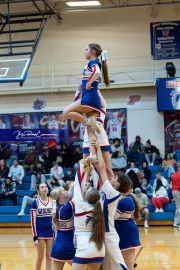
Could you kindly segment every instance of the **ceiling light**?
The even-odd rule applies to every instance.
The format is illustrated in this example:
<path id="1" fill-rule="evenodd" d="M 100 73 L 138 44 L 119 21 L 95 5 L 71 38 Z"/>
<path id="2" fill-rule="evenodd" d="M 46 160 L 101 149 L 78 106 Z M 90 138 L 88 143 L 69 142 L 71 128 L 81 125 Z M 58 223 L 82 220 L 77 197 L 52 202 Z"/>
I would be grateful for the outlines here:
<path id="1" fill-rule="evenodd" d="M 98 1 L 74 1 L 72 2 L 66 2 L 67 5 L 72 7 L 77 6 L 95 6 L 100 5 L 102 4 Z"/>

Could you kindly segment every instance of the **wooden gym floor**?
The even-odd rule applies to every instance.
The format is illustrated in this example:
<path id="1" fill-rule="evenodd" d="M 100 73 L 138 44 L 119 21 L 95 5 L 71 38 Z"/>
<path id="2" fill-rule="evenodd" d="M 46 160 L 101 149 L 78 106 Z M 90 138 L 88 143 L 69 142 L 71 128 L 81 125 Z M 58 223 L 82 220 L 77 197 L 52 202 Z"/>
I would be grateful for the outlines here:
<path id="1" fill-rule="evenodd" d="M 175 228 L 172 226 L 152 226 L 148 229 L 144 229 L 143 227 L 139 227 L 140 236 L 140 240 L 143 247 L 144 247 L 137 261 L 139 270 L 157 270 L 155 269 L 163 270 L 167 269 L 172 270 L 180 270 L 180 228 Z M 31 235 L 31 228 L 0 228 L 0 258 L 1 270 L 35 270 L 36 249 L 33 245 Z M 64 270 L 68 270 L 71 268 L 67 265 L 65 265 Z M 43 263 L 42 270 L 45 270 L 45 263 Z"/>

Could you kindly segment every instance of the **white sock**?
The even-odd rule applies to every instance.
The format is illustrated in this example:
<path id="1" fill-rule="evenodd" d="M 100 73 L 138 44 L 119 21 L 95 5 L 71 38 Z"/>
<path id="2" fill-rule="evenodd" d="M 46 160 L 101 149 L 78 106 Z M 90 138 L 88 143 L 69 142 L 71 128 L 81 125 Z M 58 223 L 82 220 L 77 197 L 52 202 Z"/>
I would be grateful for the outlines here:
<path id="1" fill-rule="evenodd" d="M 149 224 L 147 223 L 149 222 L 145 220 L 145 225 Z"/>

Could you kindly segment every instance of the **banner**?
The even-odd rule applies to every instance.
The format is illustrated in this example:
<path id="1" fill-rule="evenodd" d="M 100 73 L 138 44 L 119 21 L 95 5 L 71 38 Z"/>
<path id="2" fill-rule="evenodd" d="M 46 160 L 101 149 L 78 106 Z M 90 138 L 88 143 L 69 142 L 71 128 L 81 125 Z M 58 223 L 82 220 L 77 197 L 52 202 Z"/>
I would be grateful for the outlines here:
<path id="1" fill-rule="evenodd" d="M 66 143 L 72 148 L 73 152 L 79 144 L 82 146 L 84 138 L 85 128 L 85 124 L 70 120 L 64 118 L 62 110 L 55 112 L 39 112 L 25 113 L 3 114 L 0 115 L 0 143 L 4 145 L 10 141 L 15 141 L 19 143 L 20 147 L 20 159 L 22 159 L 28 151 L 30 147 L 33 147 L 39 156 L 44 153 L 43 147 L 46 146 L 48 141 L 52 139 L 55 139 L 57 143 L 57 149 L 61 149 L 62 143 Z M 105 118 L 104 127 L 108 135 L 110 144 L 112 144 L 114 138 L 119 138 L 121 143 L 124 147 L 125 151 L 127 147 L 127 112 L 126 107 L 122 109 L 108 109 Z"/>
<path id="2" fill-rule="evenodd" d="M 164 118 L 165 136 L 165 153 L 173 153 L 173 145 L 177 142 L 177 138 L 180 137 L 180 111 L 176 112 L 165 112 L 164 114 Z"/>
<path id="3" fill-rule="evenodd" d="M 170 22 L 160 22 L 152 23 L 150 24 L 151 44 L 151 55 L 153 56 L 153 60 L 177 59 L 180 58 L 180 21 L 172 21 Z"/>
<path id="4" fill-rule="evenodd" d="M 157 79 L 156 81 L 157 93 L 157 97 L 158 111 L 165 111 L 176 110 L 180 110 L 180 78 L 168 78 L 164 79 Z"/>

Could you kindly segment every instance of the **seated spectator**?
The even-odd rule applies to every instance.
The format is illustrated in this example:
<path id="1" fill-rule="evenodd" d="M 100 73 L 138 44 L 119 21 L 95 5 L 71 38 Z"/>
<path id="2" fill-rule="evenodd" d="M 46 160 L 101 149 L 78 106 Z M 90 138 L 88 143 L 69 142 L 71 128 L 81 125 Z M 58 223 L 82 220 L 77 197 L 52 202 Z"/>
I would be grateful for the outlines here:
<path id="1" fill-rule="evenodd" d="M 63 180 L 66 184 L 67 183 L 70 181 L 74 181 L 75 179 L 75 177 L 71 174 L 73 174 L 73 170 L 70 168 L 68 168 L 67 172 L 67 176 L 64 177 Z"/>
<path id="2" fill-rule="evenodd" d="M 145 162 L 143 162 L 142 167 L 143 173 L 144 171 L 144 176 L 148 183 L 149 183 L 149 179 L 151 174 L 151 170 L 149 168 L 148 170 L 147 163 Z"/>
<path id="3" fill-rule="evenodd" d="M 18 216 L 22 216 L 25 215 L 24 211 L 27 204 L 28 204 L 30 207 L 34 199 L 38 198 L 39 197 L 40 197 L 38 190 L 38 186 L 37 188 L 38 185 L 36 186 L 37 190 L 30 196 L 32 197 L 26 196 L 24 196 L 23 199 L 20 214 L 19 212 Z"/>
<path id="4" fill-rule="evenodd" d="M 22 180 L 24 176 L 24 171 L 22 166 L 18 164 L 20 163 L 19 162 L 18 160 L 14 160 L 13 165 L 10 169 L 10 173 L 9 171 L 8 177 L 11 177 L 12 179 L 12 181 L 16 181 L 16 183 L 22 184 Z"/>
<path id="5" fill-rule="evenodd" d="M 52 162 L 57 160 L 57 145 L 56 140 L 52 140 L 54 139 L 50 140 L 49 139 L 47 146 L 45 147 L 43 147 L 43 149 L 48 150 L 48 155 L 46 161 L 45 169 L 47 174 L 49 174 Z"/>
<path id="6" fill-rule="evenodd" d="M 149 214 L 149 209 L 147 208 L 148 204 L 148 198 L 146 194 L 142 193 L 141 194 L 141 190 L 140 188 L 136 188 L 135 191 L 135 197 L 139 204 L 141 209 L 141 214 L 144 215 L 145 215 L 145 221 L 144 226 L 145 228 L 149 228 L 148 224 Z"/>
<path id="7" fill-rule="evenodd" d="M 145 178 L 143 178 L 142 181 L 141 188 L 144 192 L 142 193 L 146 194 L 149 200 L 150 202 L 153 196 L 153 188 L 150 184 L 150 182 L 149 184 Z"/>
<path id="8" fill-rule="evenodd" d="M 10 142 L 6 144 L 4 148 L 4 150 L 9 150 L 10 154 L 10 156 L 7 161 L 6 164 L 7 167 L 9 167 L 9 170 L 13 164 L 13 161 L 18 159 L 19 148 L 19 144 L 16 142 Z"/>
<path id="9" fill-rule="evenodd" d="M 40 160 L 39 162 L 38 160 L 37 165 L 33 170 L 31 173 L 31 188 L 30 188 L 31 190 L 36 189 L 36 185 L 42 183 L 46 183 L 46 179 L 45 174 L 46 173 L 44 167 L 43 168 L 43 164 Z"/>
<path id="10" fill-rule="evenodd" d="M 180 162 L 180 137 L 177 138 L 177 144 L 176 142 L 173 146 L 173 153 L 171 154 L 173 158 L 175 158 L 177 162 Z"/>
<path id="11" fill-rule="evenodd" d="M 24 173 L 25 177 L 26 175 L 26 170 L 30 169 L 32 173 L 33 169 L 36 167 L 38 160 L 39 162 L 39 156 L 35 153 L 33 148 L 31 147 L 29 150 L 29 152 L 25 157 L 22 164 L 23 165 Z"/>
<path id="12" fill-rule="evenodd" d="M 116 151 L 120 152 L 123 157 L 124 153 L 124 148 L 121 144 L 120 146 L 120 139 L 119 138 L 115 138 L 114 140 L 113 138 L 113 145 L 111 145 L 111 149 L 112 153 L 116 152 Z"/>
<path id="13" fill-rule="evenodd" d="M 145 146 L 145 158 L 149 166 L 154 166 L 155 160 L 159 158 L 160 154 L 158 149 L 155 146 L 151 145 L 151 141 L 149 140 L 147 140 Z"/>
<path id="14" fill-rule="evenodd" d="M 6 178 L 8 177 L 9 169 L 6 165 L 4 159 L 1 159 L 0 162 L 0 184 L 4 183 Z"/>
<path id="15" fill-rule="evenodd" d="M 50 171 L 50 179 L 49 179 L 46 181 L 49 188 L 52 189 L 53 189 L 52 183 L 53 184 L 58 182 L 60 186 L 64 187 L 65 186 L 65 182 L 61 179 L 65 176 L 64 175 L 62 167 L 58 166 L 58 162 L 56 161 L 54 161 L 53 164 L 53 166 Z"/>
<path id="16" fill-rule="evenodd" d="M 117 151 L 113 153 L 110 161 L 111 167 L 114 172 L 116 172 L 120 171 L 124 173 L 126 172 L 127 163 L 124 157 L 122 157 L 120 152 Z"/>
<path id="17" fill-rule="evenodd" d="M 62 145 L 62 152 L 61 150 L 60 154 L 62 158 L 62 166 L 63 168 L 67 168 L 71 167 L 72 159 L 72 154 L 71 149 L 66 145 L 68 144 L 64 143 Z"/>
<path id="18" fill-rule="evenodd" d="M 5 200 L 9 198 L 13 199 L 13 205 L 17 205 L 17 200 L 16 187 L 16 183 L 11 180 L 12 179 L 8 177 L 2 185 L 0 197 L 0 207 L 2 205 L 2 201 L 1 200 L 3 199 Z"/>
<path id="19" fill-rule="evenodd" d="M 174 170 L 175 165 L 178 165 L 177 161 L 171 158 L 170 154 L 168 153 L 165 154 L 165 159 L 162 163 L 162 167 L 166 173 L 167 170 L 168 174 L 168 179 L 172 173 L 175 173 L 175 168 Z"/>
<path id="20" fill-rule="evenodd" d="M 162 181 L 159 178 L 157 181 L 157 185 L 155 191 L 154 189 L 153 194 L 152 203 L 155 208 L 155 211 L 153 212 L 164 212 L 163 207 L 163 205 L 165 205 L 169 203 L 169 200 L 167 191 L 163 185 Z"/>
<path id="21" fill-rule="evenodd" d="M 174 226 L 177 227 L 177 225 L 180 229 L 180 164 L 178 164 L 178 170 L 172 177 L 172 195 L 175 201 L 176 208 L 174 220 Z"/>
<path id="22" fill-rule="evenodd" d="M 161 177 L 161 172 L 155 172 L 156 179 L 155 180 L 153 186 L 153 190 L 155 190 L 157 185 L 157 181 L 158 179 L 161 180 L 163 185 L 168 192 L 169 186 L 168 182 L 162 175 Z"/>
<path id="23" fill-rule="evenodd" d="M 137 168 L 135 168 L 135 163 L 133 162 L 130 163 L 130 168 L 126 170 L 126 173 L 124 174 L 128 174 L 131 170 L 135 172 L 136 173 L 137 173 L 139 169 Z"/>
<path id="24" fill-rule="evenodd" d="M 83 158 L 82 149 L 79 145 L 77 148 L 76 146 L 76 151 L 73 155 L 72 161 L 74 166 L 75 171 L 77 171 L 78 167 L 78 165 L 79 161 Z"/>
<path id="25" fill-rule="evenodd" d="M 144 174 L 143 170 L 139 170 L 137 173 L 138 183 L 137 181 L 137 186 L 135 187 L 139 187 L 143 193 L 147 193 L 142 189 L 141 188 L 142 181 L 144 178 Z"/>
<path id="26" fill-rule="evenodd" d="M 136 141 L 131 143 L 129 146 L 129 151 L 126 152 L 127 157 L 128 161 L 128 162 L 132 162 L 133 157 L 134 159 L 138 159 L 137 162 L 136 166 L 142 165 L 144 158 L 145 147 L 140 141 L 140 136 L 136 136 Z"/>

